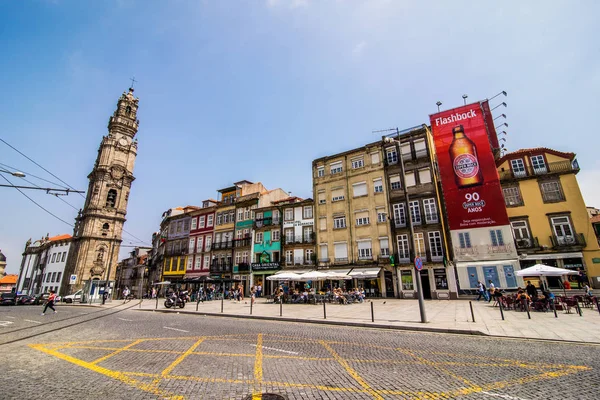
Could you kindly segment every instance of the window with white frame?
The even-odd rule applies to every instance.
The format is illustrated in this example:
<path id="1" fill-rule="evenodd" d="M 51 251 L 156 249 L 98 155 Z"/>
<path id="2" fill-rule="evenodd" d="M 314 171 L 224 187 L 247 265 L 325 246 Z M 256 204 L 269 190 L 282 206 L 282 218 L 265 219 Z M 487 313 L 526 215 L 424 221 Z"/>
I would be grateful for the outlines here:
<path id="1" fill-rule="evenodd" d="M 285 255 L 286 264 L 288 265 L 293 264 L 293 250 L 286 250 Z"/>
<path id="2" fill-rule="evenodd" d="M 398 161 L 398 157 L 395 145 L 394 147 L 388 148 L 386 150 L 386 156 L 388 164 L 396 164 Z"/>
<path id="3" fill-rule="evenodd" d="M 348 259 L 347 242 L 342 242 L 344 243 L 334 243 L 334 257 L 336 261 L 347 261 Z"/>
<path id="4" fill-rule="evenodd" d="M 319 247 L 319 259 L 322 260 L 327 260 L 328 258 L 328 245 L 326 244 L 320 244 Z"/>
<path id="5" fill-rule="evenodd" d="M 562 245 L 575 243 L 575 239 L 569 217 L 565 215 L 566 216 L 552 217 L 551 220 L 552 228 L 557 239 L 559 245 Z"/>
<path id="6" fill-rule="evenodd" d="M 208 215 L 207 220 L 207 225 L 208 227 L 212 227 L 213 225 L 213 221 L 214 215 Z"/>
<path id="7" fill-rule="evenodd" d="M 203 250 L 203 236 L 201 236 L 197 238 L 197 247 L 196 252 L 202 252 Z"/>
<path id="8" fill-rule="evenodd" d="M 386 214 L 387 216 L 387 214 L 384 209 L 378 209 L 377 212 L 377 222 L 380 223 L 385 223 L 387 220 Z"/>
<path id="9" fill-rule="evenodd" d="M 310 264 L 313 262 L 313 258 L 314 250 L 312 249 L 306 249 L 305 252 L 305 261 Z"/>
<path id="10" fill-rule="evenodd" d="M 326 195 L 325 191 L 320 191 L 322 192 L 318 192 L 318 204 L 325 204 L 326 202 Z"/>
<path id="11" fill-rule="evenodd" d="M 421 184 L 430 183 L 431 181 L 431 173 L 429 168 L 423 168 L 425 169 L 421 169 L 418 171 L 419 175 L 419 180 Z"/>
<path id="12" fill-rule="evenodd" d="M 523 220 L 518 221 L 512 221 L 510 222 L 513 233 L 518 247 L 528 247 L 532 244 L 530 240 L 530 235 L 528 227 L 527 222 Z"/>
<path id="13" fill-rule="evenodd" d="M 312 206 L 304 206 L 303 209 L 303 219 L 312 219 L 313 217 L 313 210 Z"/>
<path id="14" fill-rule="evenodd" d="M 359 259 L 362 260 L 368 260 L 372 259 L 372 245 L 371 240 L 363 240 L 357 242 L 358 251 Z"/>
<path id="15" fill-rule="evenodd" d="M 191 219 L 191 230 L 193 230 L 197 229 L 197 218 L 195 217 Z"/>
<path id="16" fill-rule="evenodd" d="M 364 161 L 363 157 L 359 157 L 361 158 L 355 158 L 351 160 L 352 169 L 362 168 L 364 165 Z"/>
<path id="17" fill-rule="evenodd" d="M 332 202 L 340 201 L 344 200 L 345 196 L 344 195 L 344 188 L 336 188 L 332 190 Z M 365 190 L 366 192 L 366 187 Z"/>
<path id="18" fill-rule="evenodd" d="M 398 251 L 398 255 L 399 259 L 409 259 L 410 257 L 408 235 L 404 234 L 401 234 L 396 237 L 397 241 Z"/>
<path id="19" fill-rule="evenodd" d="M 243 234 L 244 236 L 242 237 L 246 238 L 249 238 L 250 236 L 250 230 L 246 228 L 246 229 L 243 230 Z"/>
<path id="20" fill-rule="evenodd" d="M 323 177 L 325 175 L 324 168 L 325 167 L 321 166 L 317 168 L 317 177 Z"/>
<path id="21" fill-rule="evenodd" d="M 243 263 L 247 264 L 249 261 L 249 255 L 248 251 L 244 251 L 242 254 L 242 263 Z"/>
<path id="22" fill-rule="evenodd" d="M 286 221 L 290 221 L 294 220 L 294 212 L 293 208 L 286 208 L 284 212 L 284 220 Z"/>
<path id="23" fill-rule="evenodd" d="M 389 241 L 387 237 L 383 238 L 379 238 L 380 254 L 380 256 L 389 256 L 390 252 L 389 251 Z"/>
<path id="24" fill-rule="evenodd" d="M 204 257 L 204 269 L 207 269 L 209 267 L 210 261 L 210 255 L 209 257 L 208 255 Z"/>
<path id="25" fill-rule="evenodd" d="M 258 243 L 262 243 L 263 241 L 263 232 L 258 232 L 256 233 L 255 242 Z"/>
<path id="26" fill-rule="evenodd" d="M 202 257 L 198 256 L 195 259 L 195 269 L 201 269 L 202 261 Z"/>
<path id="27" fill-rule="evenodd" d="M 222 225 L 223 223 L 223 215 L 224 214 L 220 213 L 218 214 L 217 215 L 217 225 Z"/>
<path id="28" fill-rule="evenodd" d="M 467 248 L 471 248 L 472 246 L 469 232 L 465 232 L 463 233 L 459 233 L 459 244 L 460 248 L 464 249 Z"/>
<path id="29" fill-rule="evenodd" d="M 531 157 L 531 164 L 535 173 L 538 174 L 543 174 L 547 173 L 547 170 L 545 161 L 543 156 L 541 155 L 536 155 Z"/>
<path id="30" fill-rule="evenodd" d="M 519 186 L 513 186 L 509 187 L 504 187 L 503 191 L 505 202 L 506 207 L 512 207 L 519 206 L 523 205 L 523 200 L 521 196 Z"/>
<path id="31" fill-rule="evenodd" d="M 205 245 L 205 246 L 207 250 L 210 249 L 212 242 L 212 236 L 208 235 L 210 236 L 206 236 Z"/>
<path id="32" fill-rule="evenodd" d="M 379 152 L 374 152 L 372 153 L 371 154 L 371 164 L 376 164 L 380 163 L 380 156 Z"/>
<path id="33" fill-rule="evenodd" d="M 418 201 L 411 201 L 409 204 L 410 212 L 411 216 L 411 220 L 413 224 L 417 224 L 417 225 L 421 224 L 422 220 L 421 219 L 421 213 L 419 203 Z"/>
<path id="34" fill-rule="evenodd" d="M 333 219 L 334 225 L 334 229 L 339 229 L 346 228 L 346 220 L 345 216 L 340 216 L 338 217 L 334 217 Z"/>
<path id="35" fill-rule="evenodd" d="M 239 265 L 241 262 L 241 252 L 236 252 L 235 255 L 235 265 Z"/>
<path id="36" fill-rule="evenodd" d="M 526 172 L 525 165 L 523 159 L 514 159 L 512 160 L 511 161 L 511 168 L 515 177 L 523 177 L 527 175 Z"/>
<path id="37" fill-rule="evenodd" d="M 374 193 L 383 193 L 383 185 L 381 177 L 373 180 L 374 189 Z"/>
<path id="38" fill-rule="evenodd" d="M 188 257 L 187 264 L 187 270 L 191 270 L 193 266 L 193 257 Z"/>
<path id="39" fill-rule="evenodd" d="M 411 148 L 410 143 L 404 143 L 402 144 L 401 145 L 401 149 L 402 155 L 405 160 L 409 160 L 412 159 Z"/>
<path id="40" fill-rule="evenodd" d="M 438 221 L 438 216 L 436 204 L 434 198 L 430 198 L 428 199 L 424 199 L 423 202 L 423 206 L 425 214 L 425 218 L 427 223 L 437 223 Z"/>
<path id="41" fill-rule="evenodd" d="M 356 183 L 352 185 L 353 191 L 353 197 L 366 196 L 367 194 L 367 186 L 366 182 L 359 182 L 361 183 Z"/>
<path id="42" fill-rule="evenodd" d="M 237 221 L 243 221 L 244 219 L 244 210 L 243 208 L 239 208 L 237 211 Z"/>
<path id="43" fill-rule="evenodd" d="M 285 237 L 286 239 L 286 243 L 290 243 L 294 242 L 294 228 L 288 228 L 284 230 Z"/>
<path id="44" fill-rule="evenodd" d="M 198 220 L 198 228 L 205 228 L 205 216 L 200 216 Z"/>
<path id="45" fill-rule="evenodd" d="M 191 238 L 189 241 L 189 245 L 188 250 L 189 253 L 194 253 L 195 249 L 195 238 Z"/>
<path id="46" fill-rule="evenodd" d="M 394 223 L 396 227 L 402 227 L 406 226 L 406 215 L 405 204 L 403 203 L 396 203 L 398 204 L 393 204 L 392 209 L 393 207 L 393 213 Z"/>
<path id="47" fill-rule="evenodd" d="M 274 225 L 278 225 L 280 220 L 280 215 L 279 210 L 273 210 L 272 213 L 272 222 Z"/>
<path id="48" fill-rule="evenodd" d="M 271 233 L 272 241 L 280 241 L 280 230 L 273 230 Z"/>
<path id="49" fill-rule="evenodd" d="M 412 170 L 411 172 L 406 172 L 405 175 L 405 183 L 406 187 L 411 187 L 416 185 L 415 174 Z"/>
<path id="50" fill-rule="evenodd" d="M 343 170 L 342 160 L 337 162 L 333 163 L 330 166 L 330 174 L 334 174 L 341 173 Z"/>
<path id="51" fill-rule="evenodd" d="M 303 227 L 303 236 L 304 242 L 308 242 L 312 239 L 313 227 L 311 226 L 307 226 Z"/>
<path id="52" fill-rule="evenodd" d="M 370 223 L 369 219 L 369 215 L 368 211 L 364 211 L 362 212 L 357 212 L 355 215 L 356 221 L 356 225 L 358 226 L 367 225 Z"/>
<path id="53" fill-rule="evenodd" d="M 320 217 L 319 220 L 319 230 L 323 231 L 327 229 L 327 218 L 325 217 Z"/>
<path id="54" fill-rule="evenodd" d="M 391 175 L 389 179 L 390 181 L 390 189 L 393 190 L 400 190 L 401 188 L 401 182 L 399 173 L 394 175 Z"/>
<path id="55" fill-rule="evenodd" d="M 552 181 L 545 181 L 540 183 L 540 188 L 542 196 L 544 202 L 557 202 L 565 200 L 560 182 L 561 181 L 556 180 Z"/>
<path id="56" fill-rule="evenodd" d="M 241 240 L 242 239 L 243 231 L 241 230 L 236 230 L 236 238 L 237 240 Z"/>
<path id="57" fill-rule="evenodd" d="M 428 232 L 429 244 L 430 252 L 432 257 L 442 257 L 443 255 L 442 237 L 439 231 L 435 231 L 433 232 Z"/>
<path id="58" fill-rule="evenodd" d="M 414 236 L 415 253 L 415 257 L 425 257 L 426 253 L 425 246 L 424 235 L 421 231 L 421 233 L 415 233 Z"/>
<path id="59" fill-rule="evenodd" d="M 413 142 L 414 144 L 415 151 L 417 159 L 418 158 L 423 157 L 427 155 L 427 152 L 425 139 L 418 139 Z"/>
<path id="60" fill-rule="evenodd" d="M 501 230 L 492 229 L 491 231 L 490 229 L 490 234 L 492 246 L 496 247 L 499 246 L 504 246 L 504 242 L 502 232 Z"/>
<path id="61" fill-rule="evenodd" d="M 50 262 L 51 263 L 55 262 L 56 257 L 56 253 L 53 253 L 52 256 L 52 258 Z"/>

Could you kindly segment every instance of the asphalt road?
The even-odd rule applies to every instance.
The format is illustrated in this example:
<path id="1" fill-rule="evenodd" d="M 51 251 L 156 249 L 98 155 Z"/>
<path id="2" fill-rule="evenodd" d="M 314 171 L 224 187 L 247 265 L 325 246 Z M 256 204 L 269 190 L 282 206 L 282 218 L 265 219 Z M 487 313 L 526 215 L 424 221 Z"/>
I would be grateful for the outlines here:
<path id="1" fill-rule="evenodd" d="M 57 314 L 40 315 L 40 306 L 0 307 L 0 399 L 50 398 L 55 399 L 245 399 L 260 399 L 263 393 L 279 394 L 286 399 L 494 399 L 526 400 L 539 399 L 597 399 L 600 388 L 600 346 L 398 331 L 251 320 L 141 311 L 123 308 L 129 305 L 107 309 L 77 306 L 59 306 Z"/>

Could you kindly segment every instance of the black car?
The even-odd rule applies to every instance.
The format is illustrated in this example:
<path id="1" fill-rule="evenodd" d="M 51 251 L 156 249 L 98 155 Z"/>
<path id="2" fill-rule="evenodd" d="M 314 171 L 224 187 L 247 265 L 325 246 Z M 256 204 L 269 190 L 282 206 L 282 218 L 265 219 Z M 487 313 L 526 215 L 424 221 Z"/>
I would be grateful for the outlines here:
<path id="1" fill-rule="evenodd" d="M 16 304 L 19 305 L 31 305 L 35 303 L 35 299 L 33 296 L 25 295 L 18 295 L 16 300 Z"/>
<path id="2" fill-rule="evenodd" d="M 10 293 L 0 293 L 0 305 L 16 305 L 16 293 L 12 293 L 8 292 Z"/>
<path id="3" fill-rule="evenodd" d="M 49 297 L 49 293 L 44 293 L 37 295 L 34 299 L 34 300 L 32 304 L 37 305 L 41 305 L 45 303 Z"/>

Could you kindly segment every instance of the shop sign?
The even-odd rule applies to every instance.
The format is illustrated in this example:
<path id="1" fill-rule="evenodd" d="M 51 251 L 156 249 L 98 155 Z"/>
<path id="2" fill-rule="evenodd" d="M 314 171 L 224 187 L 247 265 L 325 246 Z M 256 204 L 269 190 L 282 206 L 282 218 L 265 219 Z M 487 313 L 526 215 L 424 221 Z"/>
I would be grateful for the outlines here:
<path id="1" fill-rule="evenodd" d="M 600 263 L 600 258 L 592 258 L 592 262 L 595 263 Z"/>
<path id="2" fill-rule="evenodd" d="M 283 226 L 287 228 L 288 227 L 292 227 L 307 226 L 311 225 L 310 226 L 314 225 L 314 221 L 312 220 L 308 221 L 298 221 L 288 222 L 284 222 Z"/>
<path id="3" fill-rule="evenodd" d="M 268 262 L 264 263 L 260 262 L 262 263 L 252 263 L 251 266 L 253 271 L 271 270 L 275 270 L 280 269 L 280 263 L 278 262 Z"/>

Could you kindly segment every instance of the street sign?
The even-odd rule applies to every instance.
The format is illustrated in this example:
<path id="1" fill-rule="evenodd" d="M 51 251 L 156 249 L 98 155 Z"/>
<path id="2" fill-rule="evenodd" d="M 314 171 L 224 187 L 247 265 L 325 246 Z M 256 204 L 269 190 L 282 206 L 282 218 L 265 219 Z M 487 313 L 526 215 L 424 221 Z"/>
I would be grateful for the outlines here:
<path id="1" fill-rule="evenodd" d="M 423 263 L 421 258 L 420 257 L 416 257 L 414 261 L 415 267 L 418 271 L 421 271 L 423 267 Z"/>
<path id="2" fill-rule="evenodd" d="M 70 279 L 69 283 L 70 285 L 74 285 L 75 284 L 77 279 L 77 275 L 76 274 L 72 274 L 71 276 L 70 274 Z"/>

